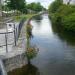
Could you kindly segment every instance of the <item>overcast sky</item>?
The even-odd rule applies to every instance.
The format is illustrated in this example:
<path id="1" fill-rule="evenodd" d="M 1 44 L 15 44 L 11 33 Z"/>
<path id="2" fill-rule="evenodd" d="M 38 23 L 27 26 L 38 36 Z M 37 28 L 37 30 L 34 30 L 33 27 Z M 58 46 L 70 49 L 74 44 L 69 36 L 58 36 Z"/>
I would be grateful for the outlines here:
<path id="1" fill-rule="evenodd" d="M 48 8 L 49 4 L 53 1 L 55 0 L 26 0 L 27 3 L 36 2 L 40 2 L 41 4 L 42 5 L 47 8 Z"/>

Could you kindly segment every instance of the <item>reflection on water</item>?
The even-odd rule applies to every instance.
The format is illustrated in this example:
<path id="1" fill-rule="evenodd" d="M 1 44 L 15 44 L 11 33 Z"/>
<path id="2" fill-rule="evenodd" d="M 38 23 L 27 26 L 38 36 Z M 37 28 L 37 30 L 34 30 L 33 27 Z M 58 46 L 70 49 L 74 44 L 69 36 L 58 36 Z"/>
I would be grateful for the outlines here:
<path id="1" fill-rule="evenodd" d="M 21 68 L 17 68 L 19 69 L 13 70 L 13 71 L 8 73 L 8 75 L 40 75 L 40 73 L 37 67 L 36 67 L 31 64 L 28 64 L 24 66 Z"/>
<path id="2" fill-rule="evenodd" d="M 38 15 L 39 16 L 34 16 L 33 20 L 40 21 L 42 20 L 42 16 Z"/>
<path id="3" fill-rule="evenodd" d="M 67 44 L 69 45 L 69 44 L 73 46 L 74 45 L 75 47 L 75 36 L 74 32 L 64 30 L 64 29 L 61 25 L 59 28 L 59 25 L 52 25 L 53 32 L 57 35 L 58 35 L 61 40 L 66 41 Z"/>
<path id="4" fill-rule="evenodd" d="M 44 20 L 40 20 L 40 24 L 39 26 L 39 22 L 35 22 L 38 20 L 36 19 L 37 20 L 32 20 L 33 26 L 33 34 L 41 36 L 42 35 L 46 35 L 50 36 L 48 35 L 53 33 L 52 30 L 52 29 L 49 24 L 50 24 L 50 21 L 45 19 L 49 19 L 45 17 L 45 18 L 42 19 Z M 36 25 L 36 26 L 35 27 L 35 25 Z"/>

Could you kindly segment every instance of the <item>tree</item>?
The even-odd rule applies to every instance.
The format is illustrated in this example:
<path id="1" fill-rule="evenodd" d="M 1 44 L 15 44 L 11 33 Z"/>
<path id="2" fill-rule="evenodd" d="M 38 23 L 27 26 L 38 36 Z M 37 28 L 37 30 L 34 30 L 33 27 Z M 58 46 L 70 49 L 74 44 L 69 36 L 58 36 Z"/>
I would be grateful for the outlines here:
<path id="1" fill-rule="evenodd" d="M 6 0 L 6 3 L 7 7 L 8 7 L 12 10 L 18 10 L 22 12 L 24 12 L 26 9 L 26 4 L 25 0 Z"/>
<path id="2" fill-rule="evenodd" d="M 35 7 L 34 8 L 36 12 L 42 11 L 43 8 L 39 2 L 35 5 Z"/>
<path id="3" fill-rule="evenodd" d="M 63 2 L 63 0 L 55 0 L 49 7 L 49 12 L 55 13 L 62 4 Z"/>
<path id="4" fill-rule="evenodd" d="M 27 5 L 27 8 L 36 12 L 39 12 L 43 10 L 41 9 L 45 9 L 44 8 L 39 2 L 37 3 L 33 3 L 35 2 L 32 3 Z"/>

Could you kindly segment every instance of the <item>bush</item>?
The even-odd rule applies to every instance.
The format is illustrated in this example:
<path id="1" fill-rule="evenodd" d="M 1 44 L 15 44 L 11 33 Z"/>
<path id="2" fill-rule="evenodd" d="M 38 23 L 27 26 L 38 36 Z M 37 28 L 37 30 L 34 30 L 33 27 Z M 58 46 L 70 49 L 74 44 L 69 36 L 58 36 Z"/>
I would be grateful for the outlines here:
<path id="1" fill-rule="evenodd" d="M 32 37 L 32 26 L 31 25 L 27 25 L 26 28 L 26 38 L 29 39 Z"/>
<path id="2" fill-rule="evenodd" d="M 70 30 L 75 31 L 75 13 L 73 13 L 69 15 L 64 17 L 63 24 L 66 29 Z"/>
<path id="3" fill-rule="evenodd" d="M 49 12 L 50 12 L 54 13 L 58 11 L 59 8 L 62 4 L 62 0 L 55 0 L 49 7 Z"/>
<path id="4" fill-rule="evenodd" d="M 75 6 L 73 5 L 67 5 L 63 4 L 57 9 L 58 10 L 53 13 L 49 8 L 49 10 L 50 16 L 54 25 L 55 24 L 58 25 L 56 24 L 61 25 L 66 29 L 71 31 L 75 31 Z M 53 6 L 50 7 L 52 8 L 53 7 L 54 10 L 54 7 Z"/>

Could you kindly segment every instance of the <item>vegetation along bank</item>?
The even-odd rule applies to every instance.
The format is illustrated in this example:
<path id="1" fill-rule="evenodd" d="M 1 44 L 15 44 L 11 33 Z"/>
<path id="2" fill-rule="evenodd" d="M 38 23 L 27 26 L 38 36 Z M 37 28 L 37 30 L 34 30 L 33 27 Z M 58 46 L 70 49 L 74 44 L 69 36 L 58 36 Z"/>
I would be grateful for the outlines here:
<path id="1" fill-rule="evenodd" d="M 60 27 L 60 25 L 65 29 L 69 31 L 74 31 L 75 33 L 75 5 L 70 5 L 69 2 L 67 4 L 63 4 L 63 1 L 61 0 L 56 0 L 49 6 L 48 13 L 49 11 L 49 16 L 52 20 L 52 23 L 56 25 L 59 25 Z"/>

